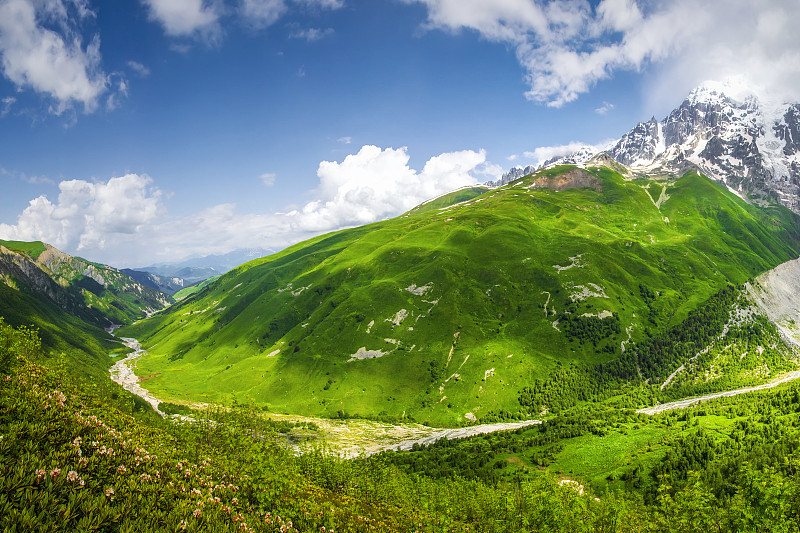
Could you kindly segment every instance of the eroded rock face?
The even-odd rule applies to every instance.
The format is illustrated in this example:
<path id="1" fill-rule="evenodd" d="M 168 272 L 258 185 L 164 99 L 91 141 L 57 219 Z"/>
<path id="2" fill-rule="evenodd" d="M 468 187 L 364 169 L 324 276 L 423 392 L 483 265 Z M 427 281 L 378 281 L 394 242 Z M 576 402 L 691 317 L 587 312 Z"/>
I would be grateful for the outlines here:
<path id="1" fill-rule="evenodd" d="M 99 311 L 87 307 L 79 295 L 56 282 L 49 272 L 45 270 L 28 256 L 8 249 L 0 245 L 0 280 L 12 288 L 45 298 L 70 314 L 81 317 L 88 321 L 97 325 L 104 325 L 108 322 Z"/>
<path id="2" fill-rule="evenodd" d="M 758 308 L 759 312 L 767 316 L 778 328 L 786 340 L 800 348 L 800 301 L 797 297 L 797 288 L 800 284 L 800 258 L 784 263 L 775 268 L 761 274 L 745 286 L 750 301 Z"/>
<path id="3" fill-rule="evenodd" d="M 597 177 L 580 168 L 576 168 L 553 177 L 543 176 L 534 181 L 535 187 L 543 187 L 561 191 L 568 189 L 583 188 L 592 188 L 596 190 L 601 190 L 601 182 Z"/>

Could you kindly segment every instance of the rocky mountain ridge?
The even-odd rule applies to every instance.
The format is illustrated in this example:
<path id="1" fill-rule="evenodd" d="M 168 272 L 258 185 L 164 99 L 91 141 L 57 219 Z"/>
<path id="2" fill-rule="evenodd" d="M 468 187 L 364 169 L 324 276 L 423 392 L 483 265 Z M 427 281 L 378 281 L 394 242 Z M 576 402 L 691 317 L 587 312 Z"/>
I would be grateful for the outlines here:
<path id="1" fill-rule="evenodd" d="M 47 244 L 0 241 L 0 282 L 15 290 L 26 293 L 55 305 L 64 311 L 99 326 L 107 326 L 114 322 L 125 322 L 154 313 L 172 303 L 171 297 L 150 287 L 145 286 L 115 268 L 71 256 Z"/>
<path id="2" fill-rule="evenodd" d="M 675 175 L 690 169 L 699 170 L 749 201 L 758 204 L 779 203 L 800 214 L 800 104 L 773 100 L 725 83 L 707 82 L 691 92 L 677 108 L 661 121 L 654 118 L 638 124 L 609 148 L 601 151 L 586 149 L 544 162 L 541 166 L 584 163 L 599 153 L 605 153 L 618 162 L 629 167 L 634 174 L 650 176 Z M 502 185 L 529 173 L 534 167 L 512 169 L 493 185 Z"/>
<path id="3" fill-rule="evenodd" d="M 130 269 L 121 269 L 120 272 L 129 276 L 146 287 L 150 287 L 168 295 L 172 296 L 179 291 L 193 284 L 182 277 L 172 276 L 162 276 L 148 272 Z"/>

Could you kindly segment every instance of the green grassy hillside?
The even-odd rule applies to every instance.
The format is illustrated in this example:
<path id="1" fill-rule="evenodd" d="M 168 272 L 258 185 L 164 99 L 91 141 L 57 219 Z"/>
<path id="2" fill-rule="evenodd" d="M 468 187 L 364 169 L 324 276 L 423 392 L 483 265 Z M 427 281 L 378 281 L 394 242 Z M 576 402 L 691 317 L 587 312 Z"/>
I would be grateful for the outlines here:
<path id="1" fill-rule="evenodd" d="M 693 171 L 674 181 L 629 181 L 603 165 L 585 171 L 568 165 L 547 170 L 465 200 L 457 194 L 436 200 L 443 206 L 414 210 L 392 220 L 321 236 L 234 269 L 197 294 L 124 331 L 141 338 L 151 354 L 140 362 L 138 373 L 149 376 L 146 387 L 167 399 L 224 402 L 234 393 L 277 410 L 328 416 L 412 417 L 418 421 L 453 425 L 503 409 L 518 411 L 520 391 L 574 362 L 581 369 L 619 360 L 625 347 L 669 332 L 689 317 L 690 312 L 720 291 L 798 255 L 800 244 L 797 217 L 784 209 L 760 210 Z"/>
<path id="2" fill-rule="evenodd" d="M 177 302 L 188 297 L 196 293 L 208 285 L 212 283 L 217 280 L 221 276 L 213 276 L 207 279 L 185 288 L 175 293 L 174 297 Z"/>
<path id="3" fill-rule="evenodd" d="M 113 323 L 124 324 L 163 308 L 173 301 L 170 297 L 152 288 L 146 287 L 114 268 L 66 254 L 49 245 L 38 242 L 0 241 L 0 282 L 13 289 L 54 305 L 64 311 L 92 325 L 106 327 Z"/>
<path id="4" fill-rule="evenodd" d="M 143 286 L 111 267 L 67 255 L 41 242 L 0 241 L 0 317 L 13 327 L 32 327 L 39 332 L 43 348 L 39 362 L 91 381 L 109 395 L 108 370 L 112 363 L 111 354 L 119 354 L 127 350 L 102 329 L 114 323 L 128 323 L 166 305 L 170 301 L 168 296 Z"/>

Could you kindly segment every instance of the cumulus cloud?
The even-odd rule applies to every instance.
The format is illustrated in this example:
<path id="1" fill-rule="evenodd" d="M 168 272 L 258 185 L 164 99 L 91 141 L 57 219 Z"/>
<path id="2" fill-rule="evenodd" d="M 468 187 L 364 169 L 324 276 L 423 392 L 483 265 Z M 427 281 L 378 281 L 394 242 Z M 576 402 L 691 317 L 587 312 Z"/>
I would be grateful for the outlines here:
<path id="1" fill-rule="evenodd" d="M 659 72 L 657 79 L 682 92 L 708 78 L 721 79 L 733 74 L 744 74 L 750 79 L 790 94 L 800 83 L 800 40 L 791 38 L 794 22 L 800 18 L 800 3 L 781 0 L 711 0 L 699 3 L 694 0 L 601 0 L 594 8 L 587 0 L 405 0 L 410 3 L 423 3 L 428 9 L 427 27 L 454 32 L 471 29 L 490 41 L 506 43 L 514 48 L 529 85 L 526 97 L 558 108 L 590 90 L 593 85 L 621 70 L 640 71 L 654 64 Z"/>
<path id="2" fill-rule="evenodd" d="M 484 169 L 486 161 L 485 152 L 464 151 L 441 154 L 428 160 L 420 173 L 408 166 L 409 158 L 406 148 L 396 149 L 365 145 L 355 154 L 348 155 L 342 162 L 324 161 L 320 163 L 317 174 L 320 180 L 316 200 L 309 202 L 300 210 L 289 215 L 295 227 L 308 231 L 318 231 L 373 222 L 403 212 L 428 199 L 460 187 L 477 183 L 474 172 Z"/>
<path id="3" fill-rule="evenodd" d="M 0 55 L 3 73 L 20 90 L 29 88 L 52 98 L 56 104 L 50 109 L 58 115 L 77 103 L 82 104 L 85 112 L 92 112 L 97 108 L 99 99 L 108 89 L 108 78 L 101 68 L 100 39 L 96 34 L 85 47 L 78 29 L 81 21 L 94 15 L 85 2 L 78 0 L 50 0 L 46 2 L 30 0 L 4 0 L 0 5 Z"/>
<path id="4" fill-rule="evenodd" d="M 114 178 L 105 183 L 94 183 L 83 180 L 62 181 L 59 185 L 59 195 L 56 202 L 52 202 L 44 195 L 31 201 L 19 217 L 15 225 L 0 224 L 0 235 L 7 239 L 26 240 L 43 240 L 59 248 L 77 252 L 102 248 L 117 236 L 134 234 L 145 225 L 154 222 L 163 211 L 160 191 L 151 186 L 152 180 L 146 176 L 130 174 Z"/>
<path id="5" fill-rule="evenodd" d="M 55 202 L 44 196 L 33 199 L 14 224 L 0 224 L 0 239 L 43 240 L 66 252 L 117 266 L 139 266 L 162 260 L 178 260 L 189 256 L 228 252 L 238 248 L 257 247 L 279 249 L 323 232 L 375 221 L 398 215 L 424 201 L 461 187 L 478 183 L 480 176 L 497 177 L 502 169 L 486 160 L 485 152 L 468 150 L 441 154 L 429 159 L 420 171 L 411 168 L 406 148 L 395 149 L 364 145 L 357 153 L 349 155 L 340 162 L 323 160 L 318 169 L 319 185 L 312 193 L 315 199 L 298 209 L 287 213 L 239 213 L 234 204 L 221 204 L 181 217 L 169 216 L 164 200 L 165 196 L 148 176 L 130 174 L 95 183 L 82 180 L 61 181 Z M 276 176 L 268 173 L 259 177 L 267 186 Z"/>
<path id="6" fill-rule="evenodd" d="M 219 22 L 220 14 L 216 4 L 201 0 L 142 0 L 148 8 L 150 19 L 161 24 L 167 34 L 171 36 L 181 36 L 204 35 L 208 37 L 216 36 L 220 30 Z"/>

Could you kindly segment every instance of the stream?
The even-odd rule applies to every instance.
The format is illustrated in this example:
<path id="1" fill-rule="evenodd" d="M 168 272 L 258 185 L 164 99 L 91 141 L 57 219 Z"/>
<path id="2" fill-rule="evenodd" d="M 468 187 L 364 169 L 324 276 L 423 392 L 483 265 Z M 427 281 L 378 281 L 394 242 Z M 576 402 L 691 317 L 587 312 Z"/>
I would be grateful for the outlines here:
<path id="1" fill-rule="evenodd" d="M 457 428 L 433 428 L 419 425 L 414 429 L 406 428 L 404 438 L 392 438 L 380 439 L 368 438 L 358 439 L 339 449 L 339 454 L 345 457 L 355 457 L 361 455 L 372 455 L 389 450 L 411 450 L 415 444 L 427 446 L 441 439 L 460 439 L 499 431 L 514 430 L 533 425 L 542 424 L 542 420 L 525 420 L 527 421 L 486 424 Z M 134 371 L 136 361 L 147 353 L 136 338 L 118 338 L 133 351 L 126 357 L 116 362 L 109 370 L 111 379 L 127 390 L 148 402 L 159 415 L 166 418 L 166 414 L 159 409 L 160 401 L 139 384 L 139 380 Z M 652 415 L 666 411 L 685 408 L 700 402 L 722 397 L 730 397 L 755 391 L 768 389 L 793 380 L 800 378 L 800 370 L 792 372 L 781 378 L 766 384 L 705 395 L 657 405 L 638 410 L 637 413 Z M 351 431 L 345 427 L 346 433 Z M 113 328 L 108 332 L 113 334 Z M 334 421 L 324 421 L 330 423 Z"/>
<path id="2" fill-rule="evenodd" d="M 124 387 L 123 388 L 147 401 L 159 415 L 166 418 L 166 414 L 159 409 L 160 401 L 149 393 L 150 392 L 139 385 L 139 379 L 134 372 L 133 367 L 137 359 L 146 354 L 138 340 L 134 338 L 125 338 L 119 337 L 123 344 L 134 351 L 126 357 L 116 362 L 109 370 L 112 380 Z M 113 329 L 109 332 L 113 334 Z"/>

